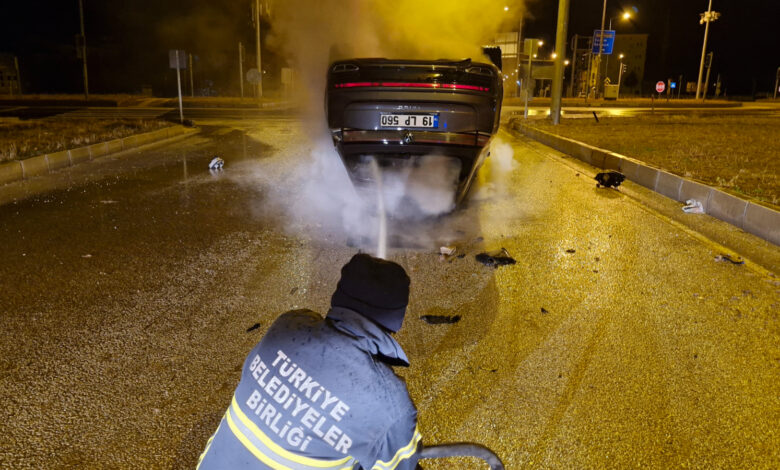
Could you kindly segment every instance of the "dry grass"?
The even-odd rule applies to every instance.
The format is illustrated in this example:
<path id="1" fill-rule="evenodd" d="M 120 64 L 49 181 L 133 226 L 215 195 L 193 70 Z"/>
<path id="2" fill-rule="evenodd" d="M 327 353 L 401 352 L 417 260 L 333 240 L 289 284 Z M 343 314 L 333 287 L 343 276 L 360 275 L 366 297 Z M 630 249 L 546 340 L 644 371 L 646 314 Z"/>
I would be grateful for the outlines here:
<path id="1" fill-rule="evenodd" d="M 777 117 L 749 115 L 742 116 L 728 115 L 688 115 L 684 116 L 656 116 L 632 118 L 604 118 L 598 123 L 590 119 L 564 119 L 558 127 L 546 121 L 533 121 L 532 126 L 628 156 L 678 175 L 696 180 L 775 205 L 780 204 L 780 121 Z"/>
<path id="2" fill-rule="evenodd" d="M 171 125 L 169 122 L 154 120 L 120 119 L 43 119 L 24 121 L 0 122 L 0 162 L 5 161 L 25 158 L 47 153 L 76 148 L 140 133 L 147 132 Z"/>

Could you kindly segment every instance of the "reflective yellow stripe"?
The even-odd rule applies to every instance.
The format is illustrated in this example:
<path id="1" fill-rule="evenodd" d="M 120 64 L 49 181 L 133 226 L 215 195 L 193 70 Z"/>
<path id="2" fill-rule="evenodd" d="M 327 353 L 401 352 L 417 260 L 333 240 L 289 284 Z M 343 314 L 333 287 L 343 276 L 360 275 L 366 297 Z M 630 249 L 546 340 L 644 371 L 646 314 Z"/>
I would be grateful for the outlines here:
<path id="1" fill-rule="evenodd" d="M 394 457 L 388 462 L 377 461 L 372 468 L 372 470 L 391 470 L 396 468 L 401 461 L 410 457 L 416 452 L 418 443 L 422 437 L 416 426 L 414 432 L 412 439 L 408 445 L 398 450 Z"/>
<path id="2" fill-rule="evenodd" d="M 200 468 L 201 463 L 203 459 L 207 453 L 211 445 L 214 438 L 219 431 L 219 430 L 221 426 L 222 422 L 221 420 L 220 424 L 217 429 L 211 436 L 207 442 L 206 446 L 204 450 L 201 454 L 198 460 L 198 465 L 197 463 L 196 470 Z"/>
<path id="3" fill-rule="evenodd" d="M 232 402 L 233 411 L 243 424 L 265 445 L 279 456 L 286 459 L 306 466 L 320 468 L 339 468 L 339 470 L 347 469 L 351 469 L 352 465 L 347 463 L 352 459 L 348 456 L 343 459 L 329 461 L 309 458 L 291 452 L 281 447 L 266 436 L 243 412 L 240 408 L 234 396 Z M 230 419 L 229 412 L 227 417 Z"/>
<path id="4" fill-rule="evenodd" d="M 278 463 L 264 454 L 258 449 L 251 442 L 236 426 L 229 412 L 227 414 L 227 421 L 229 426 L 233 433 L 239 440 L 254 456 L 274 470 L 290 470 L 289 467 L 283 466 Z"/>

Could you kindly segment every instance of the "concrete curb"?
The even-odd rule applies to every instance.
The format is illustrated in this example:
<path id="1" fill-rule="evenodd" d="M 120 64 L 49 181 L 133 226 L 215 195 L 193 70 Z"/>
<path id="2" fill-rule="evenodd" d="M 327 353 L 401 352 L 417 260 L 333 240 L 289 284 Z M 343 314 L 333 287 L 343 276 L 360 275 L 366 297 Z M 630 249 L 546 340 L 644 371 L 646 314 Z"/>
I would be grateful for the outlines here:
<path id="1" fill-rule="evenodd" d="M 522 125 L 522 119 L 516 118 L 509 121 L 510 128 L 559 151 L 575 157 L 589 164 L 602 169 L 610 169 L 619 171 L 625 175 L 627 179 L 676 201 L 683 202 L 689 199 L 695 199 L 702 202 L 705 213 L 780 246 L 780 211 L 745 200 L 704 184 L 689 180 L 650 166 L 628 157 L 567 138 Z"/>
<path id="2" fill-rule="evenodd" d="M 197 133 L 198 129 L 188 128 L 177 126 L 171 126 L 159 130 L 94 144 L 88 146 L 32 157 L 26 159 L 8 162 L 0 164 L 0 185 L 34 177 L 52 172 L 56 170 L 137 147 L 177 137 L 186 134 Z"/>

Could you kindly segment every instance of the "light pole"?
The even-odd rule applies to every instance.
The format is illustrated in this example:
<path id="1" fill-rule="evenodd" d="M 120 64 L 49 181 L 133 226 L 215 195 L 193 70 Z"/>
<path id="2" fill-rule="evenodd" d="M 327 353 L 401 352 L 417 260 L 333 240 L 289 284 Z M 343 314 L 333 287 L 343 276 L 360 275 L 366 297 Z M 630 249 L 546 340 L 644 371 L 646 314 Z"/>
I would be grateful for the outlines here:
<path id="1" fill-rule="evenodd" d="M 88 83 L 87 63 L 86 48 L 86 44 L 84 22 L 83 8 L 83 4 L 82 0 L 79 0 L 80 27 L 81 35 L 81 53 L 83 61 L 83 71 L 84 91 L 85 99 L 87 102 L 89 98 Z"/>
<path id="2" fill-rule="evenodd" d="M 606 14 L 607 0 L 604 0 L 603 5 L 601 24 L 600 35 L 599 47 L 598 54 L 596 62 L 595 87 L 594 98 L 598 97 L 598 92 L 600 85 L 600 67 L 601 61 L 602 51 L 604 47 L 604 30 Z"/>
<path id="3" fill-rule="evenodd" d="M 620 89 L 622 81 L 623 66 L 624 68 L 623 62 L 624 54 L 621 53 L 619 56 L 620 62 L 619 74 L 618 81 L 618 87 L 616 99 L 619 99 Z"/>
<path id="4" fill-rule="evenodd" d="M 261 56 L 260 21 L 261 17 L 260 10 L 260 0 L 255 0 L 255 12 L 256 34 L 256 60 L 258 73 L 260 78 L 257 83 L 257 93 L 258 99 L 262 98 L 262 71 Z"/>
<path id="5" fill-rule="evenodd" d="M 524 51 L 528 57 L 527 75 L 525 81 L 525 96 L 524 119 L 528 119 L 528 106 L 532 73 L 532 59 L 536 58 L 538 47 L 543 45 L 543 41 L 526 37 L 524 40 Z"/>
<path id="6" fill-rule="evenodd" d="M 564 59 L 566 54 L 567 32 L 569 9 L 569 0 L 559 0 L 558 13 L 558 20 L 556 36 L 555 52 L 552 55 L 554 61 L 554 74 L 551 93 L 552 95 L 550 112 L 553 124 L 557 126 L 560 122 L 562 93 L 563 89 Z"/>
<path id="7" fill-rule="evenodd" d="M 622 14 L 617 17 L 611 17 L 609 20 L 609 25 L 608 30 L 612 30 L 612 23 L 613 19 L 616 19 L 627 20 L 631 19 L 631 15 L 630 12 L 623 12 Z M 605 74 L 608 78 L 609 72 L 609 60 L 610 56 L 608 54 L 606 59 L 605 66 Z M 616 39 L 616 34 L 615 36 L 615 41 Z"/>
<path id="8" fill-rule="evenodd" d="M 701 87 L 706 51 L 708 32 L 710 22 L 715 21 L 720 15 L 720 13 L 712 11 L 712 0 L 709 0 L 708 10 L 700 15 L 700 24 L 705 23 L 705 30 L 700 64 L 700 68 L 698 76 L 697 84 L 696 99 L 698 100 L 701 95 Z"/>

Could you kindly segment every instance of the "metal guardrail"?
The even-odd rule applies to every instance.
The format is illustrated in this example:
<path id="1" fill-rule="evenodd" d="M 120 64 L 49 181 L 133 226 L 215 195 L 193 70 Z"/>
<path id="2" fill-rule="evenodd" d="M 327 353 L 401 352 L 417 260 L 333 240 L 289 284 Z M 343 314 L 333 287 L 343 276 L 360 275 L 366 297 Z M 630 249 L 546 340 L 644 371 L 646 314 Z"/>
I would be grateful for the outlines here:
<path id="1" fill-rule="evenodd" d="M 455 443 L 449 444 L 437 445 L 423 448 L 419 455 L 420 459 L 444 458 L 449 457 L 476 457 L 486 461 L 490 466 L 491 470 L 504 470 L 504 465 L 497 455 L 493 453 L 490 449 L 478 444 L 464 443 Z"/>

